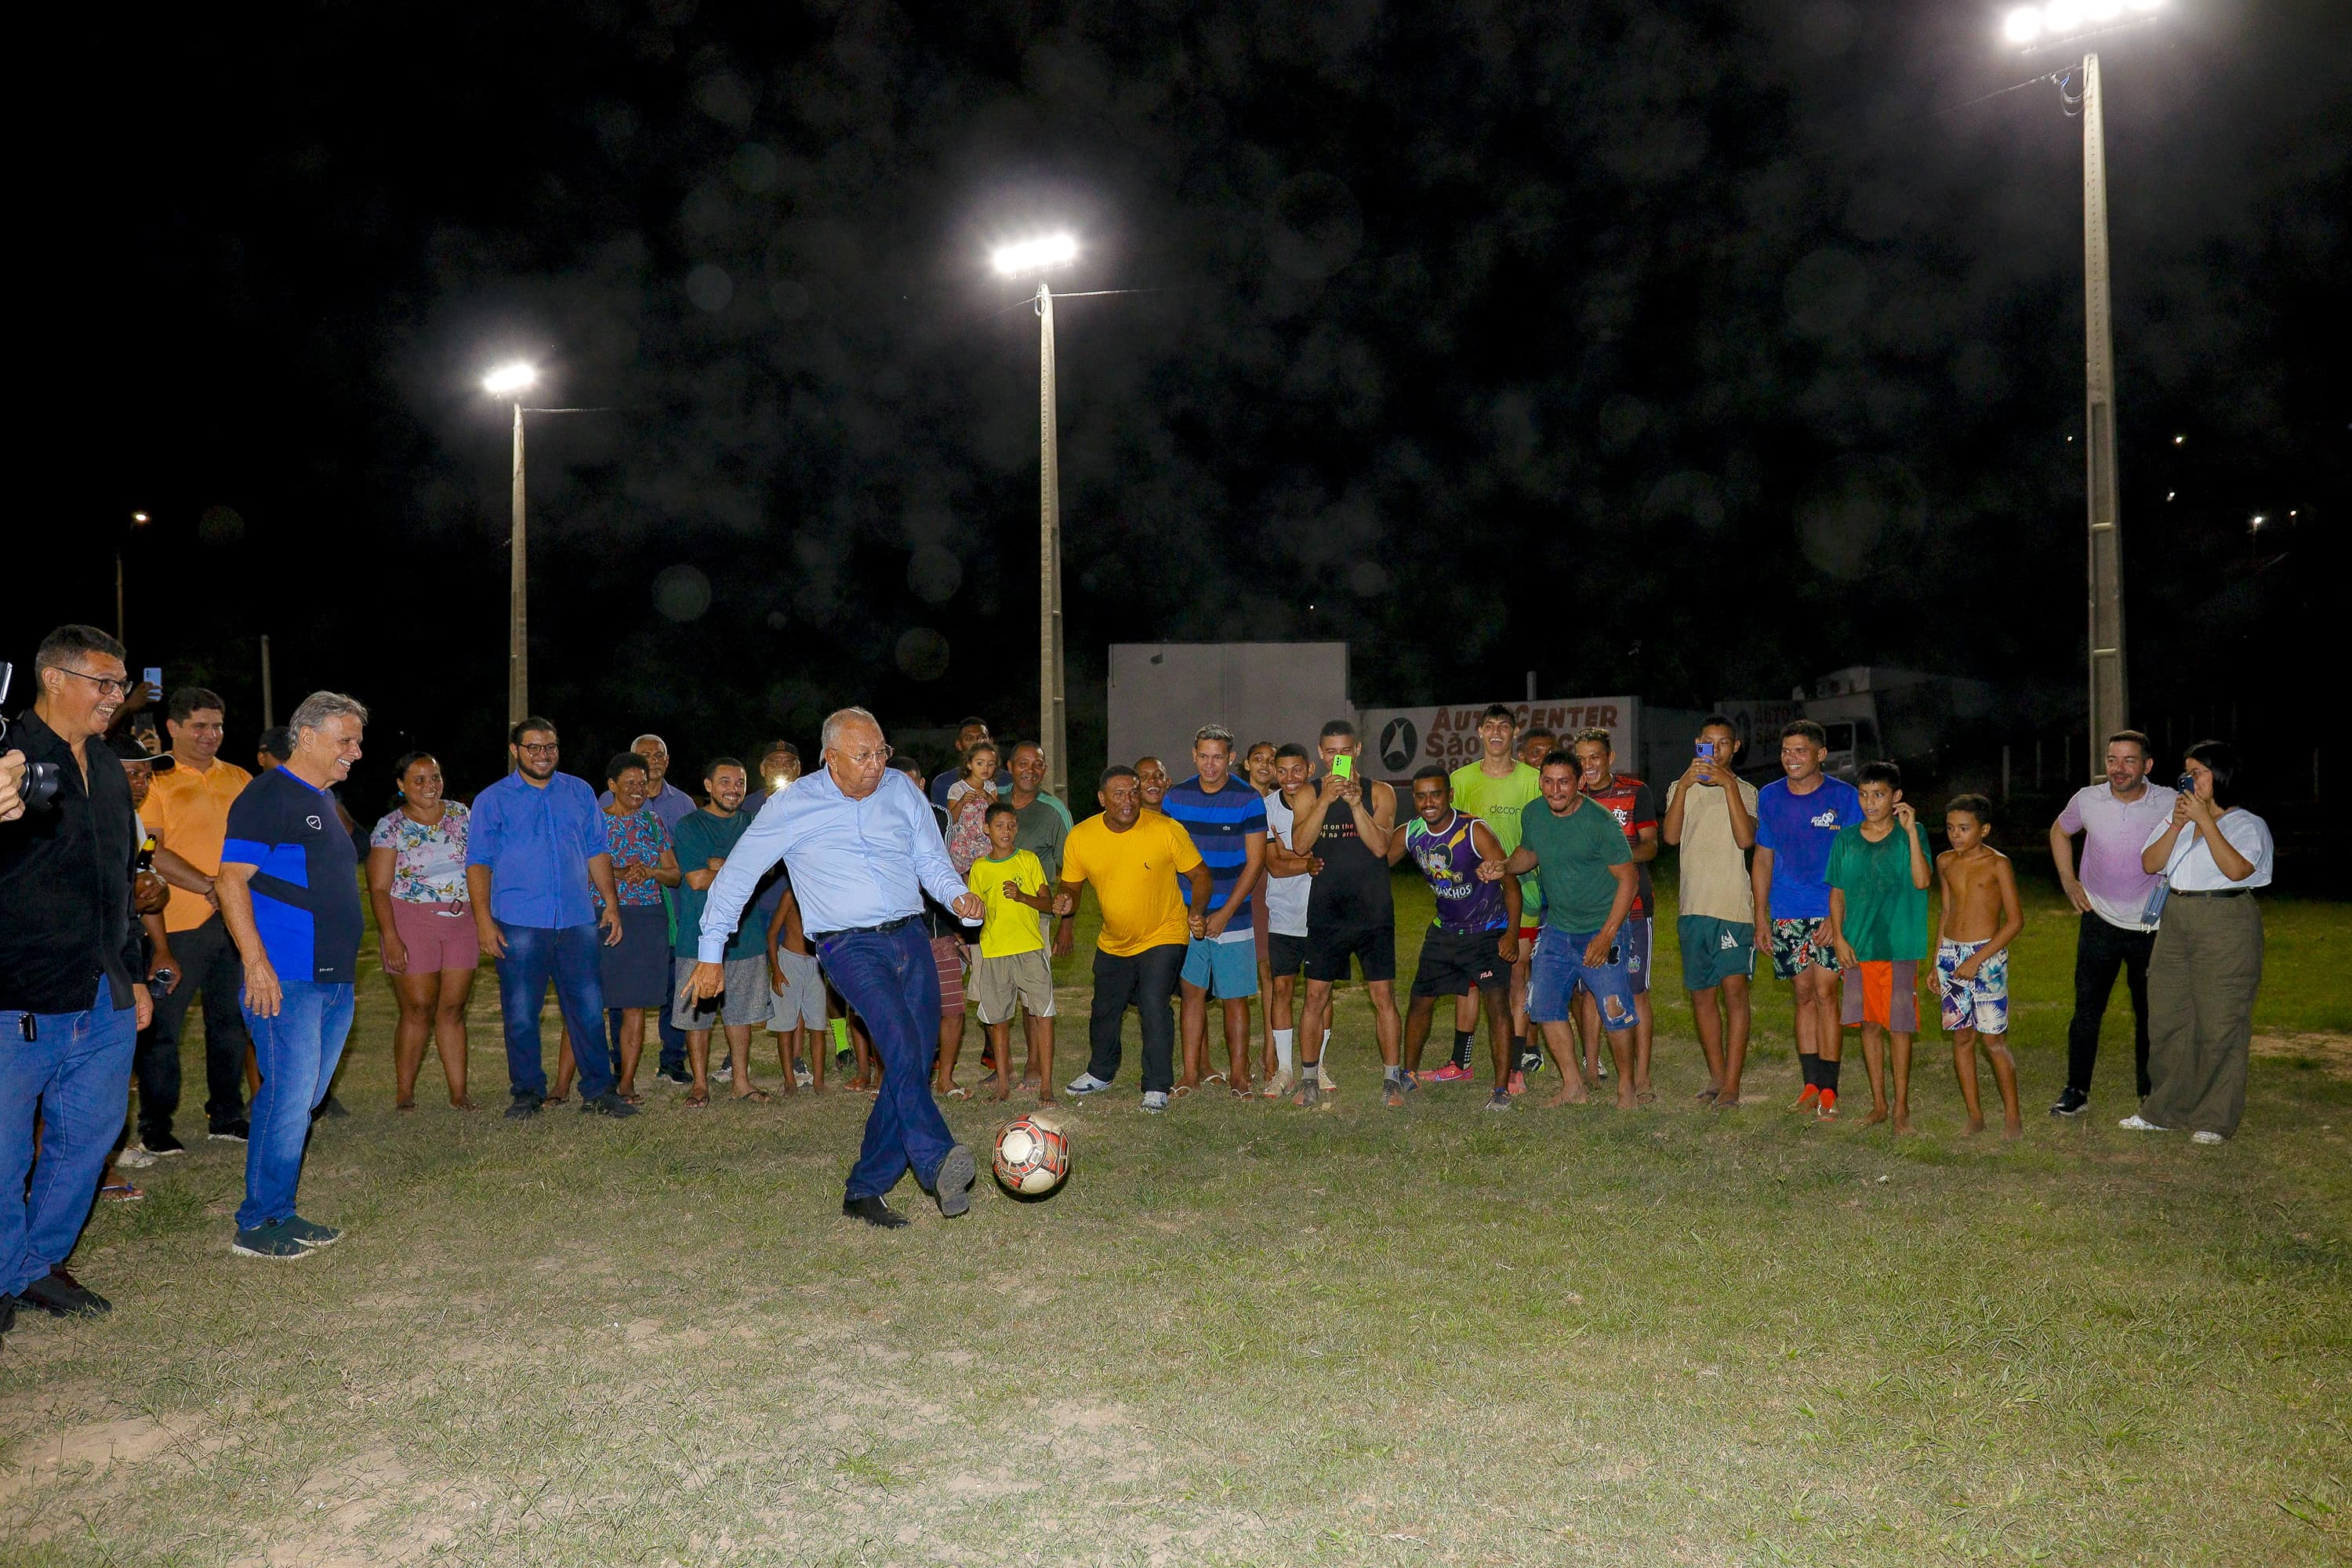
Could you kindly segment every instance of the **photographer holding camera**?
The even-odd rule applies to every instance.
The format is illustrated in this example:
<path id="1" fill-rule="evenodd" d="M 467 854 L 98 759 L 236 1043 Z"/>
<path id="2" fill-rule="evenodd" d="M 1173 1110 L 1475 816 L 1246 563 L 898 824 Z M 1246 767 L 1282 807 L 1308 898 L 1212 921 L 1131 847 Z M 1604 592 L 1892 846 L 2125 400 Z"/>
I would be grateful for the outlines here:
<path id="1" fill-rule="evenodd" d="M 133 1039 L 151 1014 L 140 930 L 131 912 L 138 841 L 124 766 L 101 739 L 129 686 L 122 646 L 94 627 L 67 625 L 42 640 L 34 660 L 37 701 L 10 726 L 11 762 L 0 771 L 0 1330 L 23 1308 L 59 1316 L 101 1314 L 110 1305 L 63 1270 L 89 1212 L 100 1172 L 121 1125 Z"/>

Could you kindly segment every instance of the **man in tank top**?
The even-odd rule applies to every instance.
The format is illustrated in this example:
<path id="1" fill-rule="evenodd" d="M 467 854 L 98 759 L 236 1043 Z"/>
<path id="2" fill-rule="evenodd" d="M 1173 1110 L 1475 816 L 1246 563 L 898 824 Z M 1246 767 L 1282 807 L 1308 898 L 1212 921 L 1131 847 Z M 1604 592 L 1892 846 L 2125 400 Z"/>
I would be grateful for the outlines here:
<path id="1" fill-rule="evenodd" d="M 1437 1000 L 1468 992 L 1481 997 L 1487 1019 L 1496 1077 L 1489 1110 L 1507 1111 L 1513 1107 L 1508 1087 L 1516 1064 L 1508 1001 L 1512 970 L 1519 950 L 1520 885 L 1503 872 L 1507 854 L 1488 825 L 1456 807 L 1452 783 L 1443 766 L 1432 763 L 1417 770 L 1412 784 L 1413 816 L 1390 839 L 1391 862 L 1411 854 L 1435 898 L 1435 919 L 1425 932 L 1404 1028 L 1403 1064 L 1406 1081 L 1416 1081 L 1420 1055 L 1430 1032 Z M 1401 1104 L 1402 1088 L 1391 1082 L 1388 1102 Z"/>
<path id="2" fill-rule="evenodd" d="M 1307 1070 L 1319 1065 L 1322 1031 L 1330 1019 L 1332 984 L 1347 975 L 1351 959 L 1360 970 L 1373 1007 L 1387 1089 L 1410 1088 L 1399 1063 L 1400 1022 L 1393 996 L 1395 964 L 1393 910 L 1388 850 L 1396 818 L 1395 791 L 1385 783 L 1360 778 L 1360 740 L 1349 721 L 1335 719 L 1323 726 L 1318 744 L 1325 773 L 1319 786 L 1302 786 L 1287 798 L 1294 814 L 1293 849 L 1321 859 L 1309 893 L 1306 957 L 1307 997 L 1299 1035 L 1301 1086 L 1294 1102 L 1310 1108 L 1323 1103 L 1320 1076 Z"/>

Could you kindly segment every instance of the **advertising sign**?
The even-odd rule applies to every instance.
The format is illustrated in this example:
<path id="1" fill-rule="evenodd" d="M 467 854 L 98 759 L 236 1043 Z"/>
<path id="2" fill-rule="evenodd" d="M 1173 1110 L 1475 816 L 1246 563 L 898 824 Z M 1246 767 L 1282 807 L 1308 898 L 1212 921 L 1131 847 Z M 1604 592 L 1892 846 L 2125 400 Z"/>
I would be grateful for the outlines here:
<path id="1" fill-rule="evenodd" d="M 1366 757 L 1381 776 L 1393 783 L 1408 779 L 1419 766 L 1434 762 L 1452 771 L 1476 759 L 1482 752 L 1476 728 L 1487 702 L 1466 705 L 1366 710 L 1358 721 Z M 1538 724 L 1567 737 L 1579 730 L 1596 727 L 1609 730 L 1622 767 L 1633 768 L 1640 757 L 1639 700 L 1630 695 L 1583 699 L 1508 702 L 1518 734 Z"/>

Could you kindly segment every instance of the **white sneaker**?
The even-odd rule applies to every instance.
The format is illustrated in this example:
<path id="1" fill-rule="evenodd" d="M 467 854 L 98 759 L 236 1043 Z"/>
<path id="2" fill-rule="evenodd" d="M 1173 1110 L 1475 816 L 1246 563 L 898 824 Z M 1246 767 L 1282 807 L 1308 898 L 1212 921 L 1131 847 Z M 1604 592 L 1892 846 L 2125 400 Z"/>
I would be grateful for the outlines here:
<path id="1" fill-rule="evenodd" d="M 726 1062 L 712 1068 L 708 1075 L 710 1081 L 723 1084 L 731 1082 L 731 1062 Z"/>
<path id="2" fill-rule="evenodd" d="M 1262 1091 L 1262 1097 L 1271 1099 L 1280 1099 L 1289 1094 L 1296 1086 L 1296 1075 L 1288 1069 L 1278 1069 L 1275 1075 L 1267 1080 Z"/>
<path id="3" fill-rule="evenodd" d="M 1320 1087 L 1327 1092 L 1336 1092 L 1337 1085 L 1326 1064 L 1328 1058 L 1316 1063 L 1315 1069 Z"/>
<path id="4" fill-rule="evenodd" d="M 792 1072 L 796 1088 L 806 1089 L 812 1087 L 814 1080 L 812 1072 L 804 1059 L 796 1059 L 793 1063 Z"/>
<path id="5" fill-rule="evenodd" d="M 1146 1091 L 1142 1096 L 1142 1110 L 1147 1113 L 1158 1114 L 1165 1112 L 1169 1103 L 1169 1095 L 1163 1091 Z"/>
<path id="6" fill-rule="evenodd" d="M 2118 1126 L 2123 1130 L 2159 1132 L 2172 1130 L 2147 1121 L 2136 1113 L 2119 1121 Z"/>
<path id="7" fill-rule="evenodd" d="M 2191 1142 L 2200 1145 L 2218 1145 L 2226 1142 L 2224 1135 L 2211 1131 L 2200 1130 L 2191 1133 Z"/>
<path id="8" fill-rule="evenodd" d="M 1066 1092 L 1074 1096 L 1086 1096 L 1100 1092 L 1112 1087 L 1109 1081 L 1099 1079 L 1086 1071 L 1066 1085 Z"/>
<path id="9" fill-rule="evenodd" d="M 157 1157 L 146 1150 L 142 1144 L 134 1142 L 125 1146 L 116 1156 L 116 1163 L 120 1166 L 131 1168 L 147 1168 L 156 1163 Z"/>

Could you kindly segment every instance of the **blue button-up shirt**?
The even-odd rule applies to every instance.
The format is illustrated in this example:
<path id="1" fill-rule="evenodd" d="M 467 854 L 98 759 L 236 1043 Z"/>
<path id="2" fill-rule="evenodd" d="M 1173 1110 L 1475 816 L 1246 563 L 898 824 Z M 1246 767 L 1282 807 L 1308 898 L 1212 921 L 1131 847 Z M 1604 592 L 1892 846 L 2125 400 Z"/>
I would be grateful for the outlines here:
<path id="1" fill-rule="evenodd" d="M 858 801 L 845 796 L 827 769 L 804 777 L 770 798 L 711 884 L 701 923 L 698 954 L 702 962 L 721 963 L 729 939 L 762 875 L 780 859 L 785 861 L 805 931 L 814 935 L 877 925 L 921 913 L 924 889 L 944 906 L 970 891 L 948 858 L 931 807 L 919 788 L 900 772 L 887 769 L 875 793 Z"/>
<path id="2" fill-rule="evenodd" d="M 467 865 L 489 868 L 493 880 L 489 910 L 496 921 L 527 928 L 559 929 L 595 922 L 588 861 L 593 857 L 610 855 L 601 810 L 594 791 L 579 777 L 556 773 L 544 786 L 533 785 L 516 772 L 479 793 L 470 811 Z"/>

